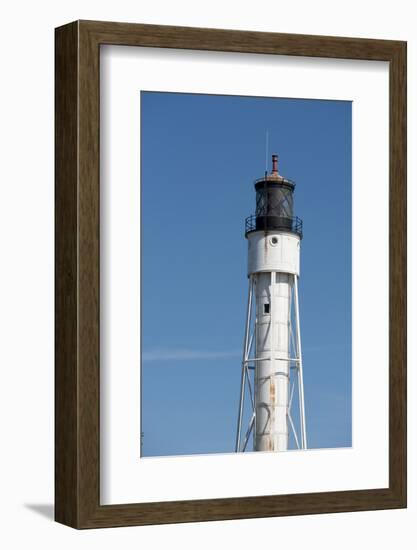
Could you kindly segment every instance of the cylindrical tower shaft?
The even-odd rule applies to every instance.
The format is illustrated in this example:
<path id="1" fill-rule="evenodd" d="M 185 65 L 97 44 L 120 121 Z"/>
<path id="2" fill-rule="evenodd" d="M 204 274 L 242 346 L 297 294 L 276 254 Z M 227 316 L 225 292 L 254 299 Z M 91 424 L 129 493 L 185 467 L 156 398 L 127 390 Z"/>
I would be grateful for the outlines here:
<path id="1" fill-rule="evenodd" d="M 293 276 L 287 273 L 273 272 L 265 272 L 256 274 L 255 284 L 256 306 L 256 354 L 255 383 L 255 426 L 254 449 L 260 451 L 283 451 L 288 449 L 288 421 L 290 348 L 290 333 L 292 282 Z"/>

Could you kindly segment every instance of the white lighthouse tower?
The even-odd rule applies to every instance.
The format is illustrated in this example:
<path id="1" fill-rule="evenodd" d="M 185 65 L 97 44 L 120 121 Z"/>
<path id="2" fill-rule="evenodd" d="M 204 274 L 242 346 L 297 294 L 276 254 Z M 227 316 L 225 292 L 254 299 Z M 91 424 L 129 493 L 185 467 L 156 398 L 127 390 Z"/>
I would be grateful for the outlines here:
<path id="1" fill-rule="evenodd" d="M 242 366 L 240 398 L 235 452 L 245 452 L 252 432 L 254 451 L 284 451 L 288 449 L 290 433 L 297 448 L 307 449 L 304 401 L 303 374 L 299 315 L 298 282 L 300 271 L 300 244 L 302 237 L 302 221 L 293 215 L 293 196 L 295 184 L 278 173 L 278 155 L 272 155 L 272 172 L 255 181 L 256 199 L 256 214 L 246 219 L 245 235 L 248 241 L 248 271 L 249 287 Z M 297 413 L 292 413 L 294 402 L 298 402 Z M 245 399 L 251 406 L 245 407 Z"/>

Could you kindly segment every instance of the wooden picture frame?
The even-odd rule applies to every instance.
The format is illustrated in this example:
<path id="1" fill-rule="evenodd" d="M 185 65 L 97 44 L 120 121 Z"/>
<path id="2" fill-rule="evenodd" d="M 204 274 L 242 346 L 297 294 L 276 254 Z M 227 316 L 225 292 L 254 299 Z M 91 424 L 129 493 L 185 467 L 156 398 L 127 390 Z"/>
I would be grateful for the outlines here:
<path id="1" fill-rule="evenodd" d="M 77 21 L 56 29 L 56 241 L 55 482 L 55 520 L 75 528 L 92 528 L 216 520 L 398 508 L 406 507 L 406 42 L 394 41 L 285 34 L 86 21 Z M 110 505 L 100 505 L 99 488 L 100 471 L 99 454 L 100 439 L 99 270 L 99 66 L 100 46 L 106 44 L 298 56 L 389 61 L 390 110 L 389 147 L 389 279 L 389 488 L 300 494 Z"/>

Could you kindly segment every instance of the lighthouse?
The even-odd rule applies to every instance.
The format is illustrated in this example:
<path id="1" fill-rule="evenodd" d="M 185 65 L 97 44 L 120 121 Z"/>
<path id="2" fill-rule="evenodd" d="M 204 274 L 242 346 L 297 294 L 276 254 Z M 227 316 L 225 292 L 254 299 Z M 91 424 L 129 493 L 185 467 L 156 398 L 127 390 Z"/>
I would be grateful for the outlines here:
<path id="1" fill-rule="evenodd" d="M 246 451 L 252 434 L 254 451 L 286 451 L 289 447 L 290 436 L 295 448 L 306 449 L 307 443 L 304 400 L 303 369 L 300 328 L 298 283 L 300 274 L 300 246 L 303 234 L 302 221 L 294 215 L 294 197 L 295 183 L 278 173 L 278 157 L 274 154 L 272 158 L 272 171 L 255 181 L 256 203 L 255 214 L 245 219 L 245 234 L 248 244 L 248 294 L 242 362 L 239 407 L 235 451 L 240 452 Z"/>

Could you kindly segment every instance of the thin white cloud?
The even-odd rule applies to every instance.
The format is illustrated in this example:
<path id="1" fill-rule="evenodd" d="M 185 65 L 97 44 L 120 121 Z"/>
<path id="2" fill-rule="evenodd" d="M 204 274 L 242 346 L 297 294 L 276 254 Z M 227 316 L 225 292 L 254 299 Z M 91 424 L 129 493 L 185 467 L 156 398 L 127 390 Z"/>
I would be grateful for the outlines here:
<path id="1" fill-rule="evenodd" d="M 343 350 L 348 351 L 349 347 L 346 345 L 334 345 L 328 344 L 330 345 L 316 346 L 307 346 L 302 348 L 303 353 L 304 352 L 318 352 L 333 351 L 338 350 L 336 351 Z"/>
<path id="2" fill-rule="evenodd" d="M 215 351 L 184 349 L 158 349 L 156 350 L 150 350 L 142 353 L 142 360 L 147 362 L 154 361 L 175 361 L 179 360 L 183 361 L 192 360 L 216 360 L 220 359 L 241 357 L 243 351 L 239 350 Z M 313 346 L 302 349 L 305 352 L 319 352 L 329 350 L 329 347 Z M 337 346 L 337 349 L 344 348 L 344 346 Z M 331 346 L 330 349 L 334 349 Z"/>
<path id="3" fill-rule="evenodd" d="M 214 360 L 226 358 L 239 357 L 242 352 L 240 351 L 210 351 L 200 350 L 178 349 L 174 349 L 170 350 L 155 350 L 147 351 L 142 353 L 142 361 L 160 361 L 193 360 Z"/>

